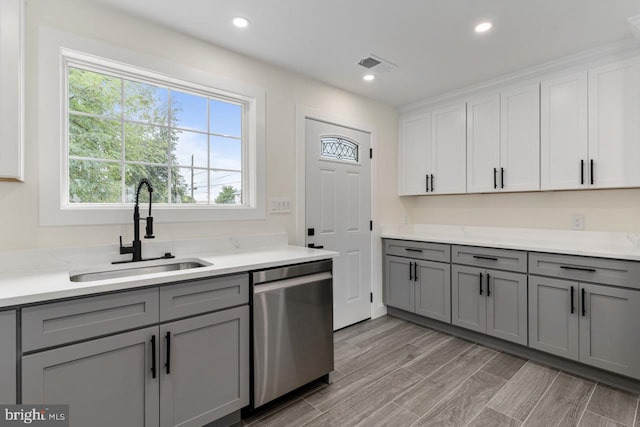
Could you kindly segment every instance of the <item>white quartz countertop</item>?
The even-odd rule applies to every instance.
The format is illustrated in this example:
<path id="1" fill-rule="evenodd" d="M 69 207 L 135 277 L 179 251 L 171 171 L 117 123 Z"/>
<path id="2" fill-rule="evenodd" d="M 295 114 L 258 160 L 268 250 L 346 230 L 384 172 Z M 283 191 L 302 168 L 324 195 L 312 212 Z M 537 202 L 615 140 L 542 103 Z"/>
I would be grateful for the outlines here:
<path id="1" fill-rule="evenodd" d="M 270 246 L 237 248 L 222 250 L 218 247 L 208 252 L 201 249 L 195 252 L 190 252 L 172 259 L 156 261 L 154 263 L 170 263 L 184 261 L 200 260 L 209 265 L 198 268 L 87 282 L 71 282 L 70 275 L 84 272 L 109 270 L 116 268 L 131 268 L 144 263 L 132 263 L 113 265 L 109 262 L 88 264 L 69 261 L 69 256 L 59 265 L 35 266 L 31 269 L 15 268 L 11 270 L 5 267 L 0 274 L 0 308 L 100 293 L 130 289 L 153 285 L 236 273 L 333 258 L 339 254 L 331 251 L 282 244 L 282 239 L 272 239 Z M 21 258 L 29 254 L 0 254 L 0 267 L 2 267 L 2 258 Z M 43 258 L 42 253 L 34 252 L 36 258 Z"/>
<path id="2" fill-rule="evenodd" d="M 617 233 L 539 229 L 459 226 L 419 224 L 405 226 L 396 226 L 392 225 L 382 226 L 381 237 L 385 238 L 486 247 L 522 250 L 528 251 L 554 253 L 640 261 L 640 233 Z"/>

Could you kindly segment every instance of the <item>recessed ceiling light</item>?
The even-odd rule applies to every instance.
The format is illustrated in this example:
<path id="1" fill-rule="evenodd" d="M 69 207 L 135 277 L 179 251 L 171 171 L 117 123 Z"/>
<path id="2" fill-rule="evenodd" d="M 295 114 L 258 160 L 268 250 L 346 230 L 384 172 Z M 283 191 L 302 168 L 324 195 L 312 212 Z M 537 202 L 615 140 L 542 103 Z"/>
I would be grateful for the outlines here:
<path id="1" fill-rule="evenodd" d="M 491 22 L 483 22 L 477 25 L 476 24 L 475 31 L 478 33 L 483 33 L 491 29 L 493 25 Z"/>
<path id="2" fill-rule="evenodd" d="M 363 80 L 368 81 L 373 81 L 375 79 L 375 75 L 371 74 L 367 74 L 363 76 Z"/>
<path id="3" fill-rule="evenodd" d="M 239 28 L 245 28 L 249 26 L 250 22 L 247 18 L 241 17 L 234 17 L 232 21 L 234 26 L 238 27 Z"/>

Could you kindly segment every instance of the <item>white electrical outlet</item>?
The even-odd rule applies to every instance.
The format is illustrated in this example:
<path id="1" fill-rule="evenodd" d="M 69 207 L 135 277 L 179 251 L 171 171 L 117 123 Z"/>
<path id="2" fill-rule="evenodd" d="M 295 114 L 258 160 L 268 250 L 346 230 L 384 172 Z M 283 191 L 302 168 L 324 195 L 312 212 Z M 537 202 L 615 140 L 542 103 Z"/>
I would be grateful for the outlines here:
<path id="1" fill-rule="evenodd" d="M 291 213 L 291 202 L 290 198 L 282 197 L 284 198 L 270 198 L 270 212 L 274 214 L 287 213 Z"/>
<path id="2" fill-rule="evenodd" d="M 579 231 L 584 230 L 584 215 L 575 214 L 571 216 L 571 229 L 574 230 Z"/>

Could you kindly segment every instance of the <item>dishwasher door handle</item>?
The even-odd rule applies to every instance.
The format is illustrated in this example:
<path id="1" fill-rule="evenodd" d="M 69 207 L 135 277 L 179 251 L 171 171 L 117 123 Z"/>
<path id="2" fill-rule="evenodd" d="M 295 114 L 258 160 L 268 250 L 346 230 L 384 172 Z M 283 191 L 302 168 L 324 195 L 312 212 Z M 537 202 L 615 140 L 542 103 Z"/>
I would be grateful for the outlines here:
<path id="1" fill-rule="evenodd" d="M 257 285 L 254 286 L 254 294 L 258 294 L 266 292 L 284 289 L 307 284 L 324 280 L 331 279 L 333 275 L 329 272 L 318 273 L 289 279 L 279 280 L 275 282 Z"/>

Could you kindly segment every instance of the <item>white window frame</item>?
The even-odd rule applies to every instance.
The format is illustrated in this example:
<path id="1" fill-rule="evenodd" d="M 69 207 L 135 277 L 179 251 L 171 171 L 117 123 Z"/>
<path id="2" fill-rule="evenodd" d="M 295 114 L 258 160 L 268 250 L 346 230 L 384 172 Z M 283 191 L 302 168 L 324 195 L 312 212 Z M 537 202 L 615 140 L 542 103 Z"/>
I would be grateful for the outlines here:
<path id="1" fill-rule="evenodd" d="M 68 162 L 67 69 L 67 62 L 79 62 L 155 80 L 161 79 L 164 84 L 215 93 L 220 96 L 241 101 L 244 105 L 243 129 L 245 133 L 243 150 L 243 205 L 170 204 L 154 205 L 153 216 L 157 222 L 191 222 L 265 219 L 265 91 L 261 88 L 228 79 L 155 57 L 81 36 L 49 28 L 41 27 L 39 37 L 39 106 L 38 129 L 40 226 L 116 224 L 131 222 L 132 210 L 131 205 L 83 204 L 68 203 Z"/>

